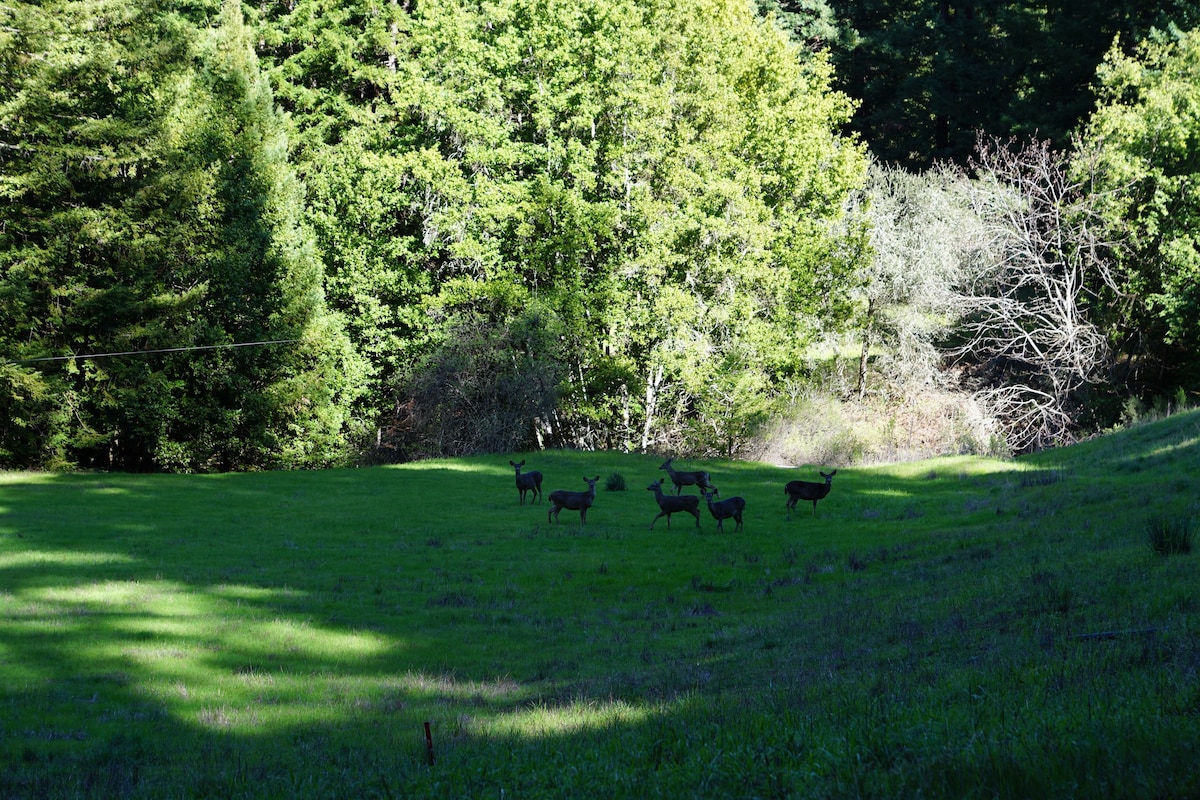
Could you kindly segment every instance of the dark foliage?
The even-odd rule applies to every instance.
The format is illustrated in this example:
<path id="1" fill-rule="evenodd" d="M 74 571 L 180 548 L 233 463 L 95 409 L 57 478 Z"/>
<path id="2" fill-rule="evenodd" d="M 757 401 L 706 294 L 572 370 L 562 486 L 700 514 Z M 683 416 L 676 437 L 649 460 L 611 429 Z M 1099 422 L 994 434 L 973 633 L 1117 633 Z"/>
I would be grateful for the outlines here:
<path id="1" fill-rule="evenodd" d="M 943 158 L 966 164 L 979 130 L 995 136 L 1035 135 L 1061 148 L 1094 105 L 1090 88 L 1098 65 L 1116 37 L 1128 49 L 1153 29 L 1173 24 L 1184 28 L 1200 24 L 1200 8 L 1188 0 L 1093 2 L 1089 0 L 1041 0 L 1018 4 L 996 0 L 885 0 L 881 2 L 829 0 L 844 32 L 833 48 L 841 90 L 861 101 L 852 125 L 880 159 L 912 167 L 923 167 Z"/>

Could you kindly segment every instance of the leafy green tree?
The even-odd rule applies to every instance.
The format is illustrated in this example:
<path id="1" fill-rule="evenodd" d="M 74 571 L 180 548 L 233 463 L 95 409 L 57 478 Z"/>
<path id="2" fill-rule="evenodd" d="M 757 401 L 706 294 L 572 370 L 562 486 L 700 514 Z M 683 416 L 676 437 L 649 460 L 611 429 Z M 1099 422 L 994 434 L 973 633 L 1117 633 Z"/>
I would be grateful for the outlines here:
<path id="1" fill-rule="evenodd" d="M 230 469 L 325 463 L 345 455 L 352 423 L 345 410 L 356 394 L 357 362 L 338 320 L 323 312 L 320 269 L 301 226 L 300 193 L 287 167 L 284 131 L 253 58 L 237 3 L 227 2 L 214 29 L 205 28 L 211 8 L 157 4 L 62 2 L 51 9 L 16 7 L 0 57 L 17 67 L 3 78 L 5 148 L 24 157 L 5 160 L 0 290 L 7 352 L 27 362 L 20 377 L 28 389 L 9 394 L 26 398 L 55 396 L 69 414 L 49 415 L 41 464 L 61 460 L 122 469 Z M 71 354 L 191 349 L 202 350 L 50 362 L 32 378 L 27 360 Z M 299 340 L 262 347 L 228 347 L 264 340 Z"/>
<path id="2" fill-rule="evenodd" d="M 1123 303 L 1112 327 L 1114 343 L 1131 358 L 1133 388 L 1144 393 L 1166 393 L 1182 386 L 1194 389 L 1200 379 L 1200 211 L 1200 149 L 1200 30 L 1160 35 L 1144 41 L 1134 55 L 1124 55 L 1114 47 L 1098 73 L 1099 106 L 1086 131 L 1086 139 L 1100 150 L 1100 175 L 1109 192 L 1105 213 L 1115 237 L 1123 242 L 1120 250 Z"/>
<path id="3" fill-rule="evenodd" d="M 591 121 L 562 125 L 548 135 L 563 139 L 562 151 L 596 149 L 599 220 L 612 219 L 613 242 L 594 269 L 588 312 L 573 317 L 591 328 L 591 357 L 567 374 L 581 376 L 567 385 L 569 408 L 595 407 L 599 395 L 610 401 L 608 423 L 625 425 L 618 438 L 642 449 L 682 445 L 688 429 L 705 428 L 730 412 L 724 368 L 763 374 L 765 385 L 796 369 L 795 354 L 821 324 L 836 325 L 852 280 L 832 230 L 845 195 L 861 176 L 862 151 L 832 134 L 849 105 L 827 90 L 829 74 L 821 58 L 801 63 L 785 40 L 731 4 L 705 3 L 683 17 L 668 6 L 650 5 L 610 19 L 611 33 L 582 31 L 562 37 L 567 48 L 542 74 L 564 76 L 559 107 L 572 110 L 571 89 L 560 67 L 578 59 L 571 48 L 587 47 L 609 69 L 619 64 L 624 70 L 598 75 L 592 92 L 598 111 L 593 139 Z"/>
<path id="4" fill-rule="evenodd" d="M 484 340 L 505 341 L 507 330 L 535 306 L 572 344 L 560 349 L 559 411 L 544 434 L 553 442 L 585 446 L 646 447 L 663 445 L 724 403 L 703 390 L 707 378 L 733 362 L 762 375 L 767 386 L 795 368 L 795 352 L 814 331 L 849 315 L 850 265 L 840 222 L 844 198 L 862 176 L 863 150 L 835 133 L 851 112 L 847 99 L 829 90 L 829 64 L 802 54 L 740 3 L 708 0 L 684 12 L 670 3 L 599 0 L 570 5 L 530 0 L 422 4 L 397 16 L 393 5 L 358 36 L 301 34 L 339 19 L 329 6 L 309 0 L 269 23 L 268 50 L 280 54 L 272 73 L 307 146 L 303 164 L 333 304 L 358 321 L 354 340 L 372 359 L 377 384 L 390 405 L 406 409 L 423 382 L 414 365 L 429 371 L 439 353 L 456 363 L 481 349 L 452 346 L 463 320 L 493 331 Z M 275 42 L 312 40 L 315 53 Z M 366 4 L 349 13 L 356 20 L 371 20 Z M 368 53 L 375 67 L 351 66 Z"/>

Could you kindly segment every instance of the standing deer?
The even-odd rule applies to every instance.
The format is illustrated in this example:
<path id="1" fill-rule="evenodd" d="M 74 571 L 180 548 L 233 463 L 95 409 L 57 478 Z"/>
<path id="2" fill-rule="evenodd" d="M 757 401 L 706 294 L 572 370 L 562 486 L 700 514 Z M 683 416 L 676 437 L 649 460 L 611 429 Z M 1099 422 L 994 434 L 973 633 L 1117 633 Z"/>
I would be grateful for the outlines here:
<path id="1" fill-rule="evenodd" d="M 581 524 L 585 524 L 587 511 L 594 501 L 596 484 L 599 479 L 598 475 L 592 479 L 584 477 L 585 482 L 590 486 L 587 492 L 575 492 L 560 490 L 553 491 L 549 496 L 550 508 L 548 512 L 548 523 L 553 515 L 553 521 L 557 521 L 559 512 L 563 509 L 574 510 L 579 510 L 581 515 Z"/>
<path id="2" fill-rule="evenodd" d="M 520 504 L 524 506 L 526 492 L 531 492 L 531 501 L 540 500 L 542 493 L 541 489 L 542 475 L 539 471 L 532 471 L 522 474 L 522 467 L 526 462 L 515 463 L 510 460 L 510 465 L 515 468 L 516 485 L 520 495 Z"/>
<path id="3" fill-rule="evenodd" d="M 698 486 L 702 493 L 706 490 L 718 491 L 711 483 L 709 473 L 702 471 L 677 471 L 672 468 L 673 457 L 669 457 L 659 468 L 666 470 L 676 488 L 676 495 L 681 494 L 683 486 Z"/>
<path id="4" fill-rule="evenodd" d="M 716 494 L 715 490 L 703 494 L 712 515 L 717 521 L 718 531 L 723 531 L 723 519 L 733 518 L 736 522 L 735 533 L 741 530 L 743 526 L 742 513 L 746 504 L 744 499 L 740 496 L 734 497 L 714 503 L 712 499 Z"/>
<path id="5" fill-rule="evenodd" d="M 677 512 L 683 512 L 691 514 L 696 520 L 696 527 L 700 528 L 700 514 L 698 510 L 699 497 L 694 496 L 678 497 L 663 494 L 661 489 L 662 479 L 653 482 L 646 490 L 654 492 L 658 504 L 661 510 L 651 523 L 650 529 L 653 530 L 656 520 L 666 515 L 668 523 L 670 529 L 671 515 Z"/>
<path id="6" fill-rule="evenodd" d="M 794 480 L 786 484 L 785 491 L 789 498 L 786 504 L 789 513 L 794 510 L 798 500 L 811 500 L 813 504 L 813 513 L 815 517 L 817 502 L 827 496 L 831 488 L 831 481 L 837 471 L 836 469 L 828 474 L 822 472 L 818 473 L 825 479 L 824 483 Z"/>

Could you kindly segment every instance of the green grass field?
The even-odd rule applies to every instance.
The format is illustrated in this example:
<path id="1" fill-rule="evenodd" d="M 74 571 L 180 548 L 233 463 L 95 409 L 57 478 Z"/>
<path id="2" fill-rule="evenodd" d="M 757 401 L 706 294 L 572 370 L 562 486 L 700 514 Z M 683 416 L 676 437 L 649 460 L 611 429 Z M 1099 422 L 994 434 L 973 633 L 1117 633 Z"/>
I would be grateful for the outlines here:
<path id="1" fill-rule="evenodd" d="M 676 468 L 708 468 L 723 496 L 747 499 L 744 532 L 720 534 L 705 508 L 700 532 L 685 513 L 647 529 L 658 510 L 648 484 L 663 476 L 656 456 L 546 451 L 515 456 L 546 475 L 543 490 L 584 490 L 583 476 L 602 476 L 586 527 L 569 511 L 549 525 L 546 504 L 520 506 L 508 455 L 354 470 L 192 476 L 0 473 L 0 797 L 1150 797 L 1200 797 L 1200 579 L 1197 553 L 1160 556 L 1147 543 L 1151 530 L 1200 528 L 1200 414 L 1193 411 L 1066 449 L 1013 461 L 965 457 L 838 471 L 830 497 L 786 519 L 784 482 L 817 479 L 818 464 L 798 471 L 738 462 L 680 462 Z M 614 472 L 626 478 L 626 492 L 603 489 Z"/>

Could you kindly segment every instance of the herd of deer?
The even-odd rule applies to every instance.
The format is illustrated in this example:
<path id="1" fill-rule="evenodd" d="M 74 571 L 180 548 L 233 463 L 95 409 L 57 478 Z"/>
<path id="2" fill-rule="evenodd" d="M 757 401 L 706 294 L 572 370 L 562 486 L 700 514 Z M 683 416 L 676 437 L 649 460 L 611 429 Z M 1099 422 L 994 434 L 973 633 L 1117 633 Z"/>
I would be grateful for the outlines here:
<path id="1" fill-rule="evenodd" d="M 673 457 L 668 459 L 659 467 L 667 472 L 676 490 L 674 495 L 662 492 L 663 479 L 655 480 L 646 490 L 654 492 L 660 511 L 651 523 L 651 531 L 659 518 L 666 516 L 669 527 L 672 513 L 688 513 L 696 519 L 696 527 L 700 527 L 699 496 L 682 495 L 683 487 L 697 486 L 717 524 L 718 531 L 723 531 L 723 521 L 732 518 L 736 521 L 735 532 L 743 529 L 743 512 L 747 503 L 741 496 L 713 502 L 719 492 L 711 482 L 709 473 L 704 471 L 677 471 L 672 466 Z M 558 490 L 549 493 L 548 521 L 557 521 L 559 513 L 563 509 L 580 511 L 581 524 L 585 524 L 587 511 L 594 502 L 599 474 L 594 478 L 583 477 L 589 488 L 583 492 Z M 825 483 L 794 480 L 787 483 L 784 489 L 788 498 L 786 505 L 789 517 L 799 500 L 812 501 L 815 516 L 817 502 L 828 495 L 836 469 L 829 473 L 819 472 Z M 515 470 L 521 506 L 525 504 L 526 494 L 531 494 L 530 503 L 542 497 L 541 484 L 544 476 L 538 471 L 522 472 L 525 460 L 518 463 L 510 461 Z"/>

